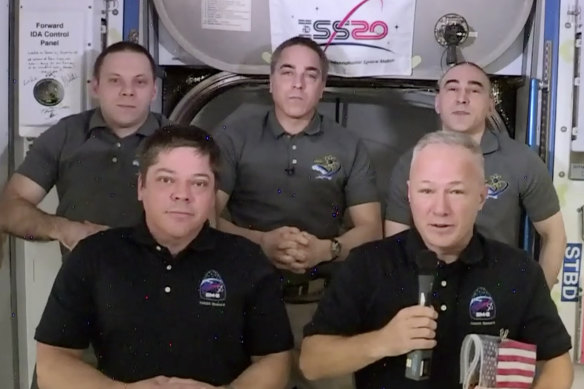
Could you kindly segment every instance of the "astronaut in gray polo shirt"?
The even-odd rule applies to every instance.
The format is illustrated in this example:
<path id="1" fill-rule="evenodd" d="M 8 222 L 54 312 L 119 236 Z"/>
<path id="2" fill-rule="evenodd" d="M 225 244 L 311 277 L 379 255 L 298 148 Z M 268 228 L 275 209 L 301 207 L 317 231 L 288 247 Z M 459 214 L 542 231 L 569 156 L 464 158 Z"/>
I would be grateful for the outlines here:
<path id="1" fill-rule="evenodd" d="M 156 94 L 155 77 L 155 63 L 147 50 L 138 44 L 127 42 L 119 42 L 108 47 L 98 57 L 94 66 L 94 75 L 91 85 L 92 91 L 99 104 L 99 108 L 64 118 L 48 129 L 35 140 L 24 161 L 9 180 L 0 200 L 0 230 L 30 240 L 57 240 L 69 251 L 81 240 L 87 236 L 109 227 L 118 227 L 135 224 L 141 216 L 141 207 L 136 198 L 136 184 L 138 168 L 136 154 L 143 139 L 168 121 L 161 115 L 150 113 L 149 106 Z M 55 216 L 41 211 L 37 206 L 53 186 L 57 188 L 59 203 Z"/>
<path id="2" fill-rule="evenodd" d="M 480 144 L 483 151 L 488 189 L 488 198 L 478 217 L 476 224 L 478 230 L 488 238 L 495 239 L 515 246 L 519 245 L 519 235 L 522 209 L 524 209 L 541 237 L 541 246 L 539 262 L 543 269 L 549 288 L 553 286 L 556 281 L 563 259 L 566 241 L 566 236 L 558 198 L 550 176 L 545 165 L 536 153 L 523 144 L 510 138 L 508 134 L 492 131 L 486 127 L 486 120 L 494 109 L 494 105 L 489 78 L 481 68 L 471 63 L 462 63 L 450 68 L 439 81 L 439 89 L 434 106 L 440 117 L 443 131 L 457 131 L 469 134 Z M 411 224 L 411 217 L 407 195 L 407 182 L 412 154 L 411 150 L 401 156 L 393 170 L 386 205 L 384 229 L 385 236 L 391 236 L 408 228 Z"/>
<path id="3" fill-rule="evenodd" d="M 382 223 L 374 172 L 363 143 L 347 130 L 319 114 L 316 109 L 324 90 L 328 66 L 328 61 L 321 48 L 309 38 L 294 37 L 281 44 L 272 54 L 270 87 L 275 108 L 262 114 L 225 122 L 216 132 L 215 138 L 221 149 L 223 162 L 217 199 L 218 215 L 227 205 L 232 221 L 219 218 L 216 223 L 220 230 L 241 235 L 259 244 L 275 266 L 282 270 L 285 282 L 284 293 L 297 347 L 302 339 L 302 328 L 311 318 L 324 287 L 323 279 L 336 262 L 344 259 L 352 247 L 381 237 Z M 293 383 L 300 388 L 330 388 L 329 383 L 309 384 L 293 373 Z M 342 233 L 341 228 L 345 213 L 350 217 L 353 227 Z"/>

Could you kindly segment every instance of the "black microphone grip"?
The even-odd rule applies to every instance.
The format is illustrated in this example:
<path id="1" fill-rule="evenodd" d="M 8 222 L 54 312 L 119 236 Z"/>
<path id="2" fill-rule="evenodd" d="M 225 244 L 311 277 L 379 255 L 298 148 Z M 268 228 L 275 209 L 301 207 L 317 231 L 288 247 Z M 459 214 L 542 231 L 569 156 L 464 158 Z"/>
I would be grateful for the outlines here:
<path id="1" fill-rule="evenodd" d="M 432 291 L 436 268 L 438 262 L 435 253 L 428 251 L 422 251 L 416 258 L 418 270 L 419 304 L 426 306 L 431 306 Z M 422 350 L 413 350 L 408 353 L 406 357 L 406 364 L 405 377 L 417 381 L 427 380 L 430 376 L 432 355 L 432 349 L 424 349 Z"/>

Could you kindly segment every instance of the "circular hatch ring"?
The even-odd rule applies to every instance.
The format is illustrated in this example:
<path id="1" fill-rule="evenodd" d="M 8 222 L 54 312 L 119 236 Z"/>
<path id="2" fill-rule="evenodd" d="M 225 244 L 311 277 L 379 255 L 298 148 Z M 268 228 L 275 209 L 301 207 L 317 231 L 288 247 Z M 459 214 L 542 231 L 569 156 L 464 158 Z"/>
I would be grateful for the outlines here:
<path id="1" fill-rule="evenodd" d="M 220 72 L 202 81 L 196 85 L 182 97 L 169 115 L 169 119 L 173 122 L 187 124 L 191 123 L 204 106 L 221 93 L 238 86 L 260 86 L 269 84 L 269 78 L 264 76 L 247 76 L 224 72 Z M 413 105 L 434 110 L 434 101 L 435 92 L 428 91 L 428 86 L 413 86 L 409 84 L 407 88 L 385 83 L 381 80 L 375 80 L 374 89 L 382 88 L 403 89 L 404 100 Z M 334 93 L 340 89 L 362 87 L 372 84 L 372 80 L 360 79 L 331 79 L 324 92 Z M 499 132 L 508 130 L 502 117 L 496 110 L 488 119 L 488 127 Z"/>

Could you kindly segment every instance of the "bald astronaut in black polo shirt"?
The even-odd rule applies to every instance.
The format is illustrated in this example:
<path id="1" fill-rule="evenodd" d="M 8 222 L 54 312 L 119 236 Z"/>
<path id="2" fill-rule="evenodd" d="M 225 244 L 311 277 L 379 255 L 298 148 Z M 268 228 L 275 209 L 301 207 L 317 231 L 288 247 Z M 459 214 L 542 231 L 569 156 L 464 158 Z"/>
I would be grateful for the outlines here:
<path id="1" fill-rule="evenodd" d="M 552 300 L 541 267 L 523 251 L 484 237 L 473 228 L 477 214 L 485 202 L 487 191 L 484 178 L 484 162 L 480 147 L 467 135 L 451 132 L 434 132 L 422 137 L 414 150 L 408 185 L 408 195 L 415 228 L 353 250 L 325 294 L 311 323 L 306 326 L 300 361 L 301 368 L 306 376 L 313 379 L 355 372 L 357 389 L 400 388 L 459 388 L 459 355 L 462 341 L 468 333 L 499 335 L 501 330 L 508 330 L 508 338 L 536 345 L 540 372 L 532 388 L 569 389 L 573 379 L 573 370 L 568 352 L 571 347 L 571 341 Z M 429 250 L 436 254 L 437 262 L 431 300 L 433 307 L 417 306 L 419 298 L 416 259 L 419 254 Z M 433 349 L 430 379 L 423 381 L 416 381 L 405 378 L 406 354 L 415 349 Z"/>

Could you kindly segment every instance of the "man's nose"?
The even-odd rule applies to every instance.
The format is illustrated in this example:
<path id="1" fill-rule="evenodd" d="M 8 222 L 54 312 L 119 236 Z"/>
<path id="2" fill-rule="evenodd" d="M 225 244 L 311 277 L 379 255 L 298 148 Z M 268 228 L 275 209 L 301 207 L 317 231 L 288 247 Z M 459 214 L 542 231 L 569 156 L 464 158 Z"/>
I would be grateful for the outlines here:
<path id="1" fill-rule="evenodd" d="M 127 83 L 123 82 L 122 84 L 121 95 L 126 96 L 133 96 L 134 94 L 134 89 L 131 83 Z"/>
<path id="2" fill-rule="evenodd" d="M 447 193 L 440 192 L 435 195 L 433 206 L 433 212 L 437 215 L 446 215 L 450 213 L 450 207 L 448 195 Z"/>
<path id="3" fill-rule="evenodd" d="M 457 102 L 463 104 L 467 104 L 469 100 L 468 93 L 464 88 L 461 88 L 458 92 L 456 98 L 457 96 Z"/>
<path id="4" fill-rule="evenodd" d="M 187 183 L 176 183 L 173 188 L 173 190 L 171 194 L 171 198 L 176 201 L 181 201 L 190 202 L 192 199 L 192 195 L 190 189 L 190 185 Z"/>
<path id="5" fill-rule="evenodd" d="M 302 74 L 298 74 L 298 73 L 294 75 L 293 81 L 293 85 L 294 87 L 299 89 L 303 89 L 304 85 L 304 78 Z"/>

